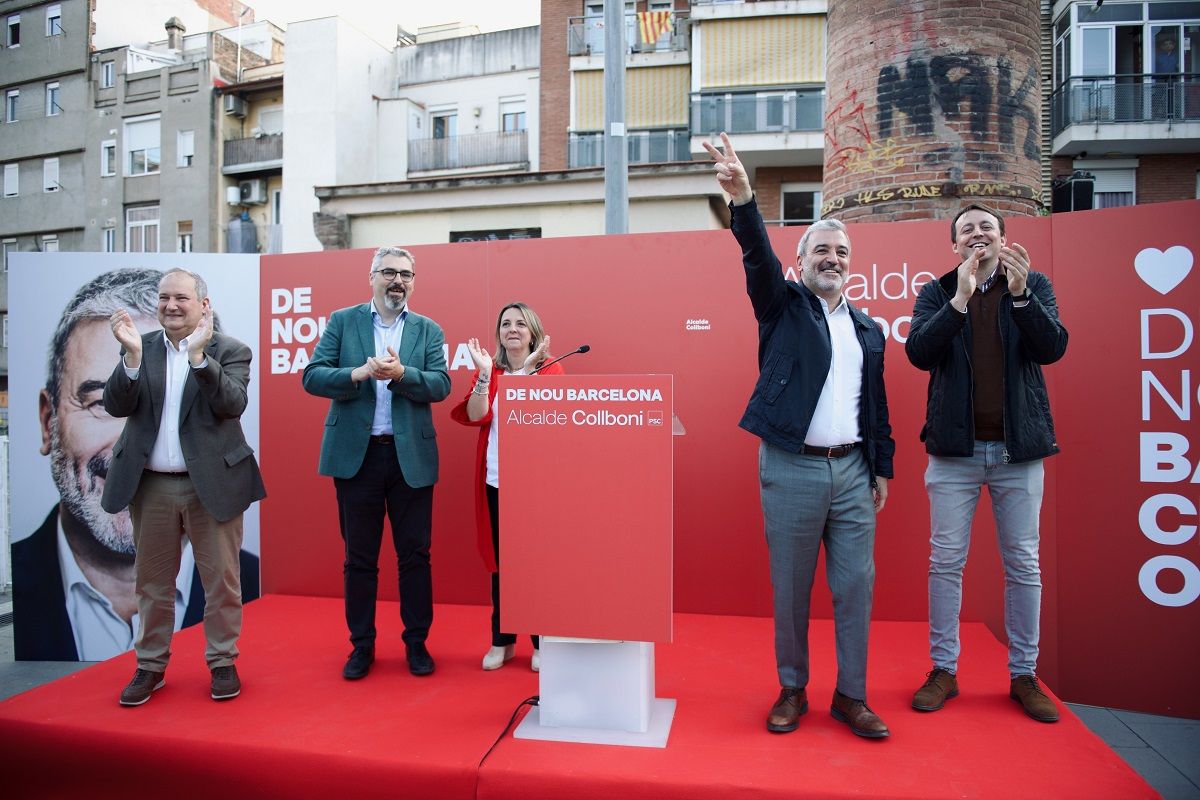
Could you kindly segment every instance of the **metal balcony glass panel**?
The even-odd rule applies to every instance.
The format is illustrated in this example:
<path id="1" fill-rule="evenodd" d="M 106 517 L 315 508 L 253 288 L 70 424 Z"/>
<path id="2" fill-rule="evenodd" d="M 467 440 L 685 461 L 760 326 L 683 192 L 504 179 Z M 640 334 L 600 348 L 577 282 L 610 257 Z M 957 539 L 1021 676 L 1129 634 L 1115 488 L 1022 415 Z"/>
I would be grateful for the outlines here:
<path id="1" fill-rule="evenodd" d="M 410 172 L 453 169 L 459 169 L 528 162 L 527 130 L 506 132 L 492 132 L 428 139 L 408 140 L 408 168 Z"/>
<path id="2" fill-rule="evenodd" d="M 695 94 L 691 96 L 691 134 L 696 135 L 714 135 L 723 131 L 730 133 L 779 132 L 786 131 L 816 131 L 822 129 L 824 110 L 824 88 L 808 88 L 757 92 L 735 92 Z"/>
<path id="3" fill-rule="evenodd" d="M 228 140 L 224 142 L 224 162 L 225 167 L 267 162 L 281 162 L 283 151 L 283 134 L 272 134 L 255 137 Z"/>
<path id="4" fill-rule="evenodd" d="M 659 163 L 691 160 L 689 149 L 689 133 L 683 129 L 629 131 L 626 137 L 628 164 Z M 604 162 L 604 138 L 601 132 L 570 133 L 569 150 L 569 166 L 573 168 L 602 166 Z"/>
<path id="5" fill-rule="evenodd" d="M 627 52 L 686 51 L 689 46 L 687 25 L 688 11 L 673 10 L 664 12 L 625 13 L 625 41 Z M 568 56 L 601 55 L 605 51 L 603 16 L 588 16 L 568 17 Z"/>
<path id="6" fill-rule="evenodd" d="M 1126 74 L 1073 77 L 1058 87 L 1052 94 L 1052 134 L 1056 135 L 1072 124 L 1146 123 L 1165 123 L 1175 121 L 1200 121 L 1200 73 L 1177 73 L 1172 75 L 1156 74 Z"/>

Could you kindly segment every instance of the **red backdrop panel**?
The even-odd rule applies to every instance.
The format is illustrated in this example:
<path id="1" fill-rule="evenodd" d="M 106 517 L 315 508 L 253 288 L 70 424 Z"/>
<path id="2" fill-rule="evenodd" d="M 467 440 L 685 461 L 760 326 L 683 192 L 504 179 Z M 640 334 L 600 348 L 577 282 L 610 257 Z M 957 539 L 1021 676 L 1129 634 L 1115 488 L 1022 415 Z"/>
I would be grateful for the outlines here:
<path id="1" fill-rule="evenodd" d="M 445 328 L 453 385 L 451 399 L 435 406 L 442 475 L 435 493 L 433 562 L 435 593 L 439 602 L 487 603 L 489 581 L 475 553 L 472 503 L 476 432 L 449 421 L 449 407 L 469 391 L 468 337 L 493 340 L 497 311 L 507 301 L 524 300 L 539 312 L 558 353 L 588 342 L 593 351 L 565 362 L 570 373 L 674 375 L 675 412 L 688 433 L 675 439 L 674 596 L 677 611 L 770 615 L 770 588 L 756 474 L 757 439 L 736 427 L 757 376 L 756 327 L 745 290 L 739 250 L 728 230 L 413 247 L 418 263 L 413 308 Z M 1139 530 L 1138 512 L 1146 498 L 1168 491 L 1199 504 L 1194 482 L 1145 483 L 1138 477 L 1139 432 L 1175 432 L 1189 437 L 1191 470 L 1198 461 L 1194 427 L 1155 398 L 1150 422 L 1140 420 L 1141 371 L 1149 368 L 1177 395 L 1194 414 L 1197 344 L 1173 358 L 1141 361 L 1138 317 L 1143 309 L 1174 307 L 1196 327 L 1199 268 L 1164 297 L 1139 278 L 1133 263 L 1141 249 L 1183 246 L 1196 253 L 1200 204 L 1191 202 L 1009 220 L 1007 240 L 1025 245 L 1036 268 L 1052 276 L 1071 339 L 1066 358 L 1046 371 L 1063 454 L 1048 460 L 1042 527 L 1043 604 L 1041 674 L 1069 698 L 1076 685 L 1106 704 L 1174 713 L 1185 696 L 1198 716 L 1197 695 L 1181 674 L 1200 649 L 1199 602 L 1171 608 L 1150 602 L 1138 588 L 1138 571 L 1157 554 L 1197 563 L 1197 537 L 1172 545 L 1157 544 Z M 315 321 L 342 306 L 368 300 L 369 250 L 265 257 L 263 261 L 262 461 L 270 496 L 263 504 L 263 582 L 266 591 L 340 595 L 342 553 L 331 481 L 314 473 L 327 401 L 305 395 L 293 366 Z M 923 421 L 927 376 L 909 365 L 902 349 L 916 292 L 925 281 L 956 266 L 946 221 L 851 225 L 854 273 L 846 294 L 887 327 L 886 376 L 897 454 L 889 501 L 878 522 L 875 618 L 922 621 L 927 613 L 928 505 L 922 478 L 927 461 L 918 436 Z M 983 621 L 1003 639 L 1003 579 L 987 495 L 979 507 L 965 580 L 963 619 Z M 1122 693 L 1112 676 L 1136 673 L 1154 653 L 1175 653 L 1150 696 L 1141 684 Z M 800 227 L 771 230 L 790 278 Z M 1151 333 L 1164 351 L 1184 325 L 1165 314 L 1154 317 Z M 1164 531 L 1197 524 L 1185 505 L 1157 516 Z M 382 558 L 381 597 L 396 598 L 394 557 Z M 1184 573 L 1166 569 L 1156 579 L 1163 592 L 1183 591 Z M 832 615 L 823 574 L 814 597 L 814 615 Z M 305 311 L 278 310 L 297 294 L 307 288 Z M 1057 518 L 1067 527 L 1060 547 Z"/>
<path id="2" fill-rule="evenodd" d="M 502 630 L 562 636 L 661 642 L 671 642 L 672 600 L 672 457 L 671 376 L 593 376 L 568 375 L 505 380 L 498 408 L 500 483 Z"/>
<path id="3" fill-rule="evenodd" d="M 1060 215 L 1053 218 L 1057 289 L 1069 317 L 1070 345 L 1057 382 L 1058 432 L 1063 449 L 1056 499 L 1060 525 L 1059 603 L 1061 622 L 1059 637 L 1060 682 L 1078 701 L 1200 717 L 1200 697 L 1195 678 L 1200 658 L 1200 540 L 1196 537 L 1200 430 L 1196 423 L 1200 344 L 1194 336 L 1200 317 L 1200 269 L 1192 262 L 1200 249 L 1200 203 L 1186 202 Z M 1156 458 L 1154 440 L 1162 441 L 1168 453 Z M 1158 381 L 1170 401 L 1152 383 Z M 1155 501 L 1164 507 L 1152 514 Z"/>

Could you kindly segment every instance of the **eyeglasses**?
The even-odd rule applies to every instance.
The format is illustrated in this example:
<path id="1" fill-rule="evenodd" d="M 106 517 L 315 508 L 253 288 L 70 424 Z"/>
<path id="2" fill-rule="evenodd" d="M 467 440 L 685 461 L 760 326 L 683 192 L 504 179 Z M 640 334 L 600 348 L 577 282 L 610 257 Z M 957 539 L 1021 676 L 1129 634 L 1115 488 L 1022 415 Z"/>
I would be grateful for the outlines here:
<path id="1" fill-rule="evenodd" d="M 391 268 L 386 268 L 378 270 L 374 270 L 372 274 L 379 274 L 389 281 L 395 280 L 398 277 L 403 283 L 411 283 L 415 277 L 415 273 L 408 270 L 398 271 Z"/>

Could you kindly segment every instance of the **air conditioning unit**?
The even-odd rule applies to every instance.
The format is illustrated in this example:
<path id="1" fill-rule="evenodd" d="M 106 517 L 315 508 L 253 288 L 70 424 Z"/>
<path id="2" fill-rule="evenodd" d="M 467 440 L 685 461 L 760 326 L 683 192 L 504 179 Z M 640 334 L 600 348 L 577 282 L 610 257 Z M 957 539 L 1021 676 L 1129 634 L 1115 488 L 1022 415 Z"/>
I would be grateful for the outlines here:
<path id="1" fill-rule="evenodd" d="M 267 187 L 265 179 L 253 179 L 239 182 L 240 203 L 244 205 L 259 204 L 263 204 L 267 202 Z"/>
<path id="2" fill-rule="evenodd" d="M 226 115 L 244 118 L 247 112 L 247 103 L 243 98 L 237 95 L 230 94 L 224 96 L 224 101 L 223 108 Z"/>

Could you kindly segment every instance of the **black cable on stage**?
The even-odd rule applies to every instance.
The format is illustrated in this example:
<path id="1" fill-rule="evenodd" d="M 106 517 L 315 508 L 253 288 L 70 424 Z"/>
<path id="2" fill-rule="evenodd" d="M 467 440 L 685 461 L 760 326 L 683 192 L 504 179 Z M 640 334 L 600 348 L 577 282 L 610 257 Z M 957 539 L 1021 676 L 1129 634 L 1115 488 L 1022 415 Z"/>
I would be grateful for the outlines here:
<path id="1" fill-rule="evenodd" d="M 477 766 L 476 781 L 475 790 L 473 796 L 478 798 L 478 790 L 481 770 L 484 762 L 499 743 L 508 733 L 512 728 L 524 706 L 538 706 L 540 698 L 537 694 L 520 702 L 511 716 L 509 721 L 493 743 L 488 749 L 480 760 Z"/>

